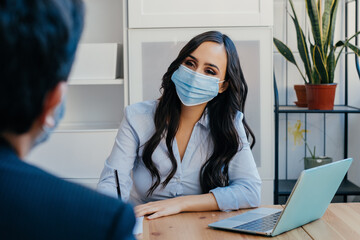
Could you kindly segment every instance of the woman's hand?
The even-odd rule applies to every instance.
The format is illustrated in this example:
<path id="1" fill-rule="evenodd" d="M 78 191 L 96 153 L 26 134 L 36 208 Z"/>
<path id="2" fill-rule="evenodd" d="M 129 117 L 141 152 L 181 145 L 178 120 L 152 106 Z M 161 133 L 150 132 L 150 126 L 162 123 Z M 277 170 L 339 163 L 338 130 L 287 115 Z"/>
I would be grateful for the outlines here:
<path id="1" fill-rule="evenodd" d="M 184 203 L 187 200 L 183 198 L 185 197 L 178 197 L 170 199 L 169 199 L 152 202 L 136 206 L 135 209 L 135 213 L 137 217 L 145 216 L 146 215 L 151 215 L 147 217 L 149 219 L 153 219 L 165 216 L 176 214 L 182 212 Z"/>
<path id="2" fill-rule="evenodd" d="M 190 211 L 208 211 L 219 210 L 215 197 L 211 192 L 207 194 L 195 195 L 184 196 L 163 200 L 148 203 L 136 206 L 135 211 L 137 217 L 148 215 L 147 219 L 153 219 L 165 216 L 173 215 L 181 212 Z"/>

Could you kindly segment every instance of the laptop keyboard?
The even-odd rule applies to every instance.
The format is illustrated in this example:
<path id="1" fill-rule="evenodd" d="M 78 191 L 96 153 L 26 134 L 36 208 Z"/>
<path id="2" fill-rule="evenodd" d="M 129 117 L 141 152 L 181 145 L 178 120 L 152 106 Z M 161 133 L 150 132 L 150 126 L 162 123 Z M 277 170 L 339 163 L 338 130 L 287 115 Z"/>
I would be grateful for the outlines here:
<path id="1" fill-rule="evenodd" d="M 278 219 L 281 214 L 281 210 L 280 212 L 275 213 L 259 219 L 234 227 L 236 229 L 251 231 L 262 232 L 266 232 L 273 229 Z"/>

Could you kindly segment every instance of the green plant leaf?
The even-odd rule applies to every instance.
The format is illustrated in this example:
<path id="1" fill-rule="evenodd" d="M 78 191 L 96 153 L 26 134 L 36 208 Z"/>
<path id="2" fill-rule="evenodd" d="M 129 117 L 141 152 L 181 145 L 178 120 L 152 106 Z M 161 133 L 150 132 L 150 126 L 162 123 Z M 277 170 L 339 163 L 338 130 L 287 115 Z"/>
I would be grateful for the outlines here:
<path id="1" fill-rule="evenodd" d="M 337 47 L 342 46 L 348 47 L 349 48 L 358 56 L 360 56 L 360 49 L 356 46 L 350 43 L 351 42 L 344 41 L 340 41 L 336 43 L 336 45 Z"/>
<path id="2" fill-rule="evenodd" d="M 335 44 L 335 47 L 340 47 L 345 45 L 345 43 L 344 45 L 345 41 L 341 41 L 343 40 L 339 41 Z"/>
<path id="3" fill-rule="evenodd" d="M 317 10 L 319 17 L 319 26 L 321 27 L 320 30 L 322 29 L 322 16 L 321 18 L 322 10 L 322 0 L 316 0 L 317 2 Z"/>
<path id="4" fill-rule="evenodd" d="M 322 42 L 325 54 L 327 53 L 328 45 L 327 41 L 328 39 L 328 35 L 331 24 L 330 25 L 331 19 L 331 15 L 332 5 L 337 1 L 335 0 L 325 0 L 325 4 L 323 13 L 322 18 Z"/>
<path id="5" fill-rule="evenodd" d="M 335 47 L 339 47 L 341 46 L 346 47 L 343 45 L 347 45 L 344 43 L 349 42 L 358 35 L 360 34 L 360 31 L 359 31 L 344 41 L 341 41 L 343 40 L 337 42 L 335 45 Z"/>
<path id="6" fill-rule="evenodd" d="M 312 158 L 315 159 L 316 157 L 316 147 L 314 144 L 314 149 L 312 154 Z"/>
<path id="7" fill-rule="evenodd" d="M 273 38 L 273 40 L 274 44 L 280 53 L 290 62 L 296 65 L 296 61 L 293 55 L 291 50 L 281 41 L 275 38 Z"/>
<path id="8" fill-rule="evenodd" d="M 300 56 L 304 64 L 305 70 L 309 80 L 309 82 L 312 82 L 311 65 L 311 61 L 310 61 L 308 49 L 304 34 L 301 28 L 295 18 L 292 17 L 293 20 L 296 27 L 297 37 L 297 43 Z"/>
<path id="9" fill-rule="evenodd" d="M 334 40 L 334 36 L 336 21 L 336 19 L 338 8 L 339 3 L 338 5 L 339 0 L 335 0 L 332 6 L 331 11 L 331 22 L 330 27 L 331 25 L 330 33 L 328 34 L 330 46 L 333 46 Z"/>
<path id="10" fill-rule="evenodd" d="M 359 57 L 360 55 L 360 49 L 356 46 L 350 43 L 347 44 L 350 49 Z"/>
<path id="11" fill-rule="evenodd" d="M 328 74 L 326 70 L 326 64 L 322 55 L 322 54 L 321 50 L 319 46 L 315 46 L 313 50 L 313 60 L 315 69 L 317 72 L 320 78 L 320 81 L 322 84 L 329 83 Z"/>
<path id="12" fill-rule="evenodd" d="M 329 79 L 329 83 L 333 83 L 334 81 L 335 64 L 335 56 L 334 52 L 336 48 L 334 47 L 332 47 L 329 54 L 327 58 L 327 70 Z"/>
<path id="13" fill-rule="evenodd" d="M 338 6 L 338 0 L 333 0 L 330 10 L 330 17 L 329 24 L 328 28 L 326 32 L 326 36 L 324 36 L 322 37 L 327 40 L 326 41 L 324 48 L 324 50 L 325 54 L 328 50 L 329 45 L 331 49 L 332 45 L 333 47 L 334 36 L 336 19 Z M 323 31 L 324 32 L 325 32 L 324 28 Z"/>
<path id="14" fill-rule="evenodd" d="M 306 0 L 306 7 L 308 15 L 310 19 L 311 26 L 314 40 L 315 41 L 315 45 L 319 46 L 322 52 L 322 39 L 321 35 L 322 35 L 321 31 L 321 27 L 319 19 L 320 16 L 319 15 L 318 9 L 316 5 L 315 0 Z"/>
<path id="15" fill-rule="evenodd" d="M 311 41 L 310 38 L 310 33 L 308 33 L 308 39 L 310 46 L 310 52 L 313 60 L 313 50 L 314 46 Z"/>
<path id="16" fill-rule="evenodd" d="M 296 29 L 297 39 L 297 44 L 300 56 L 304 64 L 305 70 L 309 80 L 309 82 L 312 82 L 311 63 L 309 56 L 308 47 L 306 41 L 305 36 L 301 27 L 300 27 L 298 19 L 293 5 L 292 0 L 289 0 L 293 13 L 294 17 L 291 17 L 294 23 Z"/>
<path id="17" fill-rule="evenodd" d="M 312 77 L 313 81 L 312 84 L 320 84 L 321 82 L 320 83 L 320 78 L 318 73 L 315 69 L 315 67 L 313 73 L 312 71 L 313 75 Z"/>
<path id="18" fill-rule="evenodd" d="M 351 47 L 347 45 L 349 44 L 348 43 L 355 37 L 360 34 L 360 31 L 359 31 L 352 36 L 346 40 L 344 41 L 339 41 L 335 44 L 335 48 L 340 47 L 342 47 L 338 54 L 337 58 L 336 56 L 335 66 L 335 68 L 340 57 L 343 50 L 346 46 Z M 353 49 L 354 49 L 358 48 L 353 45 L 355 47 L 349 48 L 354 51 Z M 356 50 L 355 53 L 357 54 Z"/>
<path id="19" fill-rule="evenodd" d="M 296 66 L 306 84 L 306 79 L 299 68 L 293 55 L 291 50 L 281 41 L 275 38 L 273 38 L 274 45 L 275 45 L 279 52 L 283 55 L 285 59 L 292 63 Z"/>
<path id="20" fill-rule="evenodd" d="M 311 84 L 320 84 L 320 78 L 318 73 L 315 69 L 315 67 L 313 67 L 312 74 L 312 79 Z M 310 38 L 309 40 L 310 48 L 311 58 L 314 59 L 314 52 L 315 46 L 312 44 Z M 313 63 L 314 65 L 314 60 Z"/>

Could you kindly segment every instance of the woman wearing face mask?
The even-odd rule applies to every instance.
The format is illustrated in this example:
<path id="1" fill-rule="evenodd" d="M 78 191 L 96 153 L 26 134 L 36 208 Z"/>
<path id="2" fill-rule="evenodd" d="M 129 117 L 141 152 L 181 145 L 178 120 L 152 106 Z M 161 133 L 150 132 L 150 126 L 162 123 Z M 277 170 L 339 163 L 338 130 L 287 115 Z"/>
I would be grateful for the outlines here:
<path id="1" fill-rule="evenodd" d="M 114 169 L 118 171 L 122 199 L 134 203 L 137 216 L 147 215 L 151 219 L 187 211 L 231 210 L 242 208 L 257 207 L 260 203 L 261 183 L 247 137 L 251 135 L 254 144 L 254 136 L 246 122 L 243 114 L 247 91 L 247 87 L 234 44 L 227 36 L 212 30 L 196 36 L 181 50 L 178 56 L 170 65 L 162 80 L 162 95 L 159 100 L 136 103 L 126 108 L 124 120 L 121 125 L 112 151 L 105 163 L 98 186 L 99 191 L 116 196 Z"/>

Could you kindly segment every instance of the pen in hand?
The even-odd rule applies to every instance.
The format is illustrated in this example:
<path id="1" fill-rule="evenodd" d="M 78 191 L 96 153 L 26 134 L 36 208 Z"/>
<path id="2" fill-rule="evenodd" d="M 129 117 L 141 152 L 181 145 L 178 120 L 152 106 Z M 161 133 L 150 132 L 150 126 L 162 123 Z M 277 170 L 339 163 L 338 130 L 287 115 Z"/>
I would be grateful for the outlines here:
<path id="1" fill-rule="evenodd" d="M 117 191 L 118 199 L 121 199 L 121 195 L 120 186 L 118 174 L 117 170 L 115 168 L 114 172 L 115 176 L 116 187 Z"/>

